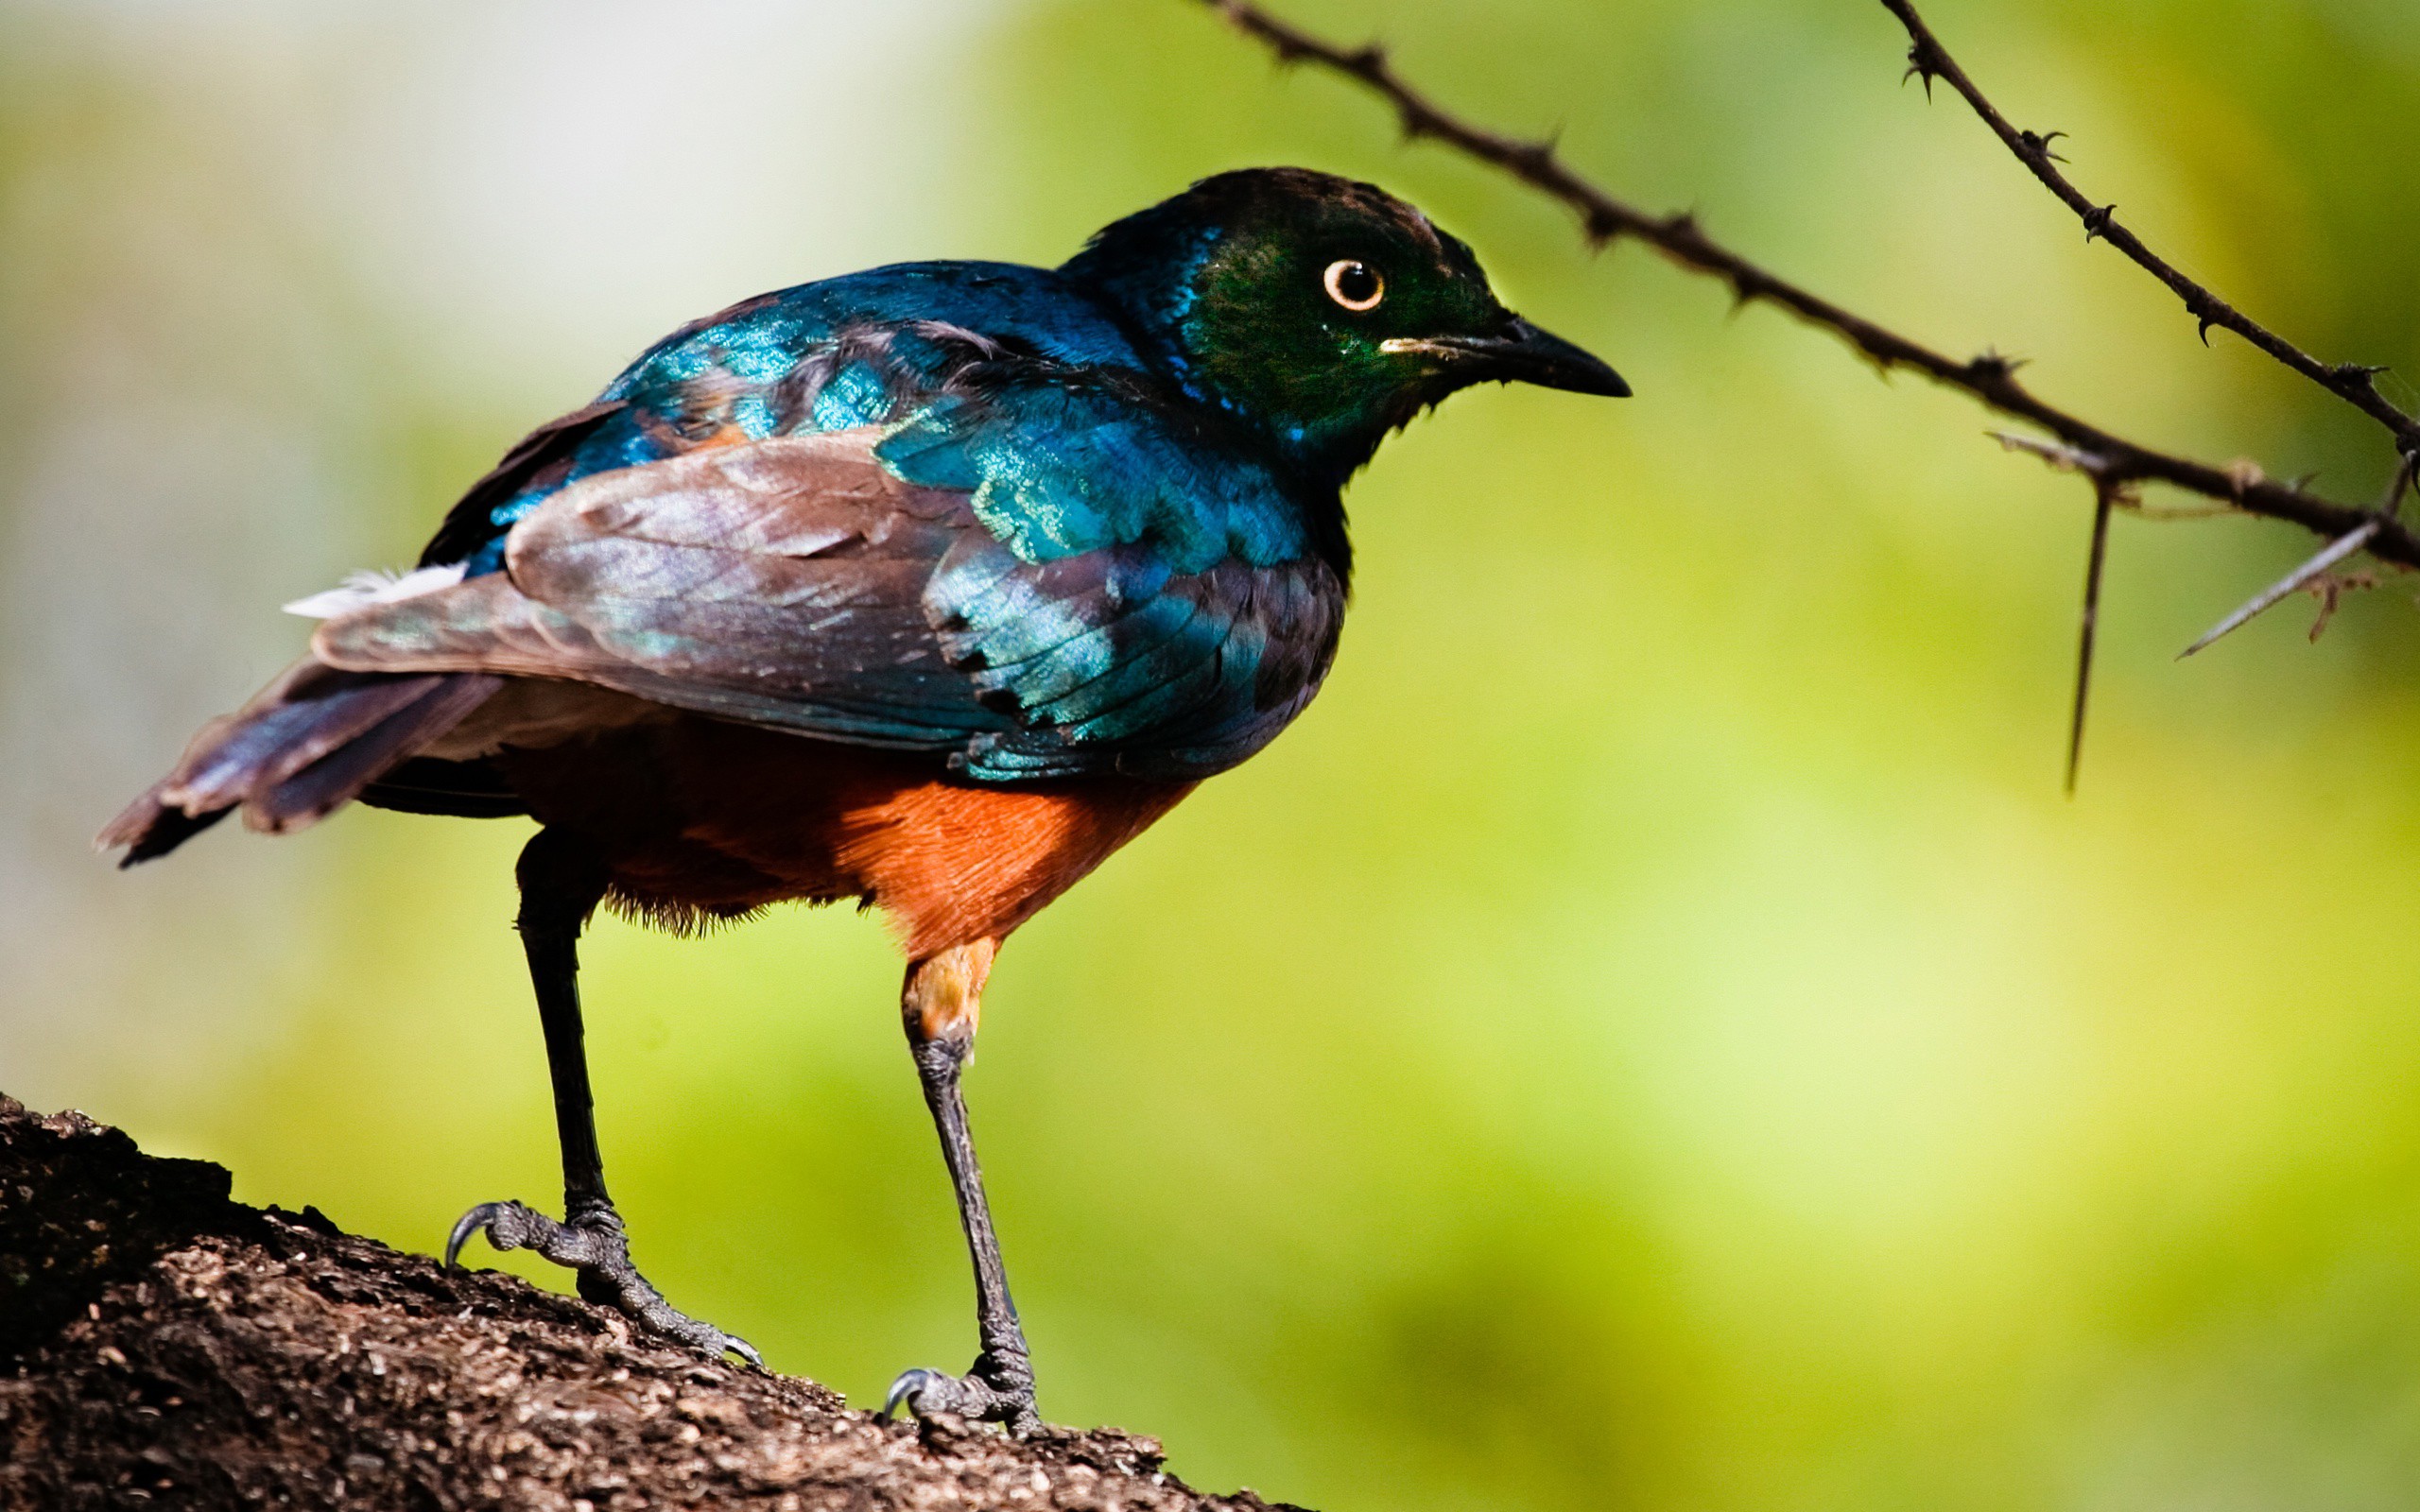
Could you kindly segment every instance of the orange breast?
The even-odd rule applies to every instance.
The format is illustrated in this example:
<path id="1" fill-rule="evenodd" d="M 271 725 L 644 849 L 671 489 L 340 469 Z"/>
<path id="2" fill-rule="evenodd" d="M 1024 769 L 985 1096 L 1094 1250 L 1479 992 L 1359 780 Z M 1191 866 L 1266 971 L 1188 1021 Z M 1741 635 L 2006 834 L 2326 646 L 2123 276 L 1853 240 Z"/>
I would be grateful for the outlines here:
<path id="1" fill-rule="evenodd" d="M 1006 934 L 1080 880 L 1178 801 L 1191 785 L 1117 781 L 1012 789 L 927 778 L 850 809 L 842 816 L 838 859 L 892 918 L 911 956 Z"/>
<path id="2" fill-rule="evenodd" d="M 677 927 L 741 914 L 775 902 L 862 899 L 884 910 L 911 959 L 1010 933 L 1178 802 L 1193 784 L 1098 779 L 1002 787 L 953 779 L 934 758 L 829 744 L 749 727 L 686 717 L 547 750 L 511 753 L 507 768 L 543 822 L 579 831 L 606 856 L 619 899 L 642 917 Z"/>

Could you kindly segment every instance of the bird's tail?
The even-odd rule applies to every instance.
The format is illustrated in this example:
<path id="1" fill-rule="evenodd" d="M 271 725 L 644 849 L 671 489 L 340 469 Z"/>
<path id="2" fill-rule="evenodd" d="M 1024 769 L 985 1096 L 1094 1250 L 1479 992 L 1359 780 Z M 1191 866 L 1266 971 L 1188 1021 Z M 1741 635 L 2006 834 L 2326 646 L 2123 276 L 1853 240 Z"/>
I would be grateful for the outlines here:
<path id="1" fill-rule="evenodd" d="M 287 671 L 235 713 L 212 721 L 197 735 L 173 771 L 122 812 L 97 837 L 100 849 L 127 848 L 121 867 L 161 856 L 240 807 L 250 828 L 276 833 L 306 826 L 355 798 L 385 773 L 459 723 L 502 685 L 503 679 L 482 674 L 395 674 L 345 672 L 307 659 Z"/>

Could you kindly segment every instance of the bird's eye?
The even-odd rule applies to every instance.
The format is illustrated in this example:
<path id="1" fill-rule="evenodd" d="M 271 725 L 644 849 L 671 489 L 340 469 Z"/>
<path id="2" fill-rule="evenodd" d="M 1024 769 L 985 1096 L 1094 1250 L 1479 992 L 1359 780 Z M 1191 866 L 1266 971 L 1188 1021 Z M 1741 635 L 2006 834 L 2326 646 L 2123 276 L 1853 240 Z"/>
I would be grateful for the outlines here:
<path id="1" fill-rule="evenodd" d="M 1374 309 L 1383 299 L 1385 290 L 1383 278 L 1373 268 L 1358 260 L 1345 259 L 1331 263 L 1324 271 L 1323 282 L 1326 292 L 1338 304 L 1348 310 L 1358 313 Z"/>

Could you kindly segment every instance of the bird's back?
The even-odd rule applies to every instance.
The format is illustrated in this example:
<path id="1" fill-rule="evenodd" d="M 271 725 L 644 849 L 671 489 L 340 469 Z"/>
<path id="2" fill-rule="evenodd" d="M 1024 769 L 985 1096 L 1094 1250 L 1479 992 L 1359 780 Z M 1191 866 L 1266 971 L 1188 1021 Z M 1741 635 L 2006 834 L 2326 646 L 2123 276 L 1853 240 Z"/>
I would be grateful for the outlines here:
<path id="1" fill-rule="evenodd" d="M 707 472 L 749 472 L 752 486 L 811 455 L 787 443 L 831 437 L 787 476 L 781 509 L 818 515 L 829 537 L 809 553 L 831 570 L 811 612 L 764 624 L 741 647 L 725 625 L 649 626 L 662 662 L 748 657 L 786 671 L 697 693 L 716 712 L 818 735 L 945 750 L 971 775 L 995 781 L 1120 771 L 1192 779 L 1234 764 L 1267 743 L 1313 692 L 1331 654 L 1344 594 L 1340 512 L 1332 492 L 1285 475 L 1228 418 L 1187 399 L 1139 354 L 1116 318 L 1055 271 L 1001 264 L 925 263 L 872 270 L 750 300 L 657 343 L 589 406 L 533 434 L 456 507 L 422 558 L 424 571 L 458 566 L 468 580 L 502 570 L 515 549 L 532 558 L 516 584 L 542 576 L 534 543 L 555 520 L 590 519 L 564 490 L 608 492 L 648 517 L 631 530 L 653 543 L 675 531 L 688 553 L 619 551 L 624 586 L 648 590 L 700 552 L 752 555 L 729 523 L 769 507 Z M 456 606 L 435 600 L 343 615 L 321 638 L 332 662 L 367 669 L 433 668 L 420 621 Z M 893 669 L 825 655 L 872 624 L 898 644 Z M 902 489 L 928 502 L 907 541 L 904 516 L 874 495 Z M 699 453 L 729 454 L 701 469 Z"/>
<path id="2" fill-rule="evenodd" d="M 423 568 L 469 561 L 474 574 L 499 567 L 504 530 L 565 484 L 595 473 L 663 459 L 719 435 L 727 440 L 835 431 L 888 421 L 921 395 L 939 390 L 963 360 L 962 346 L 971 339 L 996 342 L 1076 369 L 1141 369 L 1144 361 L 1109 314 L 1052 270 L 1020 265 L 978 262 L 921 262 L 874 268 L 756 296 L 681 328 L 648 349 L 607 387 L 596 403 L 535 431 L 455 507 L 422 555 Z"/>

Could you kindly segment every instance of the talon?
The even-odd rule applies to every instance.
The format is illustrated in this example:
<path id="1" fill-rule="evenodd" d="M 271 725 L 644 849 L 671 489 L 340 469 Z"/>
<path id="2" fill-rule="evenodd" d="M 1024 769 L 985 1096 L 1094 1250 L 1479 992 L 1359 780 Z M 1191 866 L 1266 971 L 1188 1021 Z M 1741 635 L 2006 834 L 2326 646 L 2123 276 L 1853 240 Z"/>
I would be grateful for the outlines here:
<path id="1" fill-rule="evenodd" d="M 526 1224 L 518 1221 L 522 1205 L 512 1202 L 493 1202 L 479 1205 L 465 1212 L 452 1228 L 444 1249 L 443 1269 L 450 1271 L 457 1269 L 458 1252 L 472 1235 L 483 1229 L 487 1230 L 491 1246 L 499 1252 L 520 1247 L 526 1241 Z"/>
<path id="2" fill-rule="evenodd" d="M 888 1421 L 902 1404 L 920 1420 L 932 1412 L 947 1413 L 971 1421 L 1000 1422 L 1012 1435 L 1023 1436 L 1042 1427 L 1029 1383 L 1002 1383 L 989 1377 L 985 1363 L 979 1360 L 975 1370 L 962 1377 L 921 1367 L 905 1371 L 893 1382 L 878 1416 Z"/>
<path id="3" fill-rule="evenodd" d="M 878 1418 L 883 1420 L 890 1420 L 903 1403 L 908 1403 L 911 1416 L 915 1411 L 915 1404 L 908 1400 L 935 1383 L 946 1382 L 950 1379 L 938 1371 L 920 1367 L 907 1370 L 898 1376 L 888 1391 Z"/>
<path id="4" fill-rule="evenodd" d="M 729 1351 L 754 1367 L 764 1369 L 762 1354 L 750 1343 L 673 1308 L 631 1262 L 621 1219 L 608 1202 L 577 1207 L 568 1222 L 560 1223 L 516 1201 L 483 1203 L 465 1213 L 450 1231 L 443 1257 L 446 1270 L 458 1269 L 459 1250 L 472 1235 L 482 1231 L 498 1252 L 527 1247 L 549 1262 L 576 1271 L 579 1296 L 596 1305 L 612 1307 L 653 1333 L 719 1358 Z"/>

